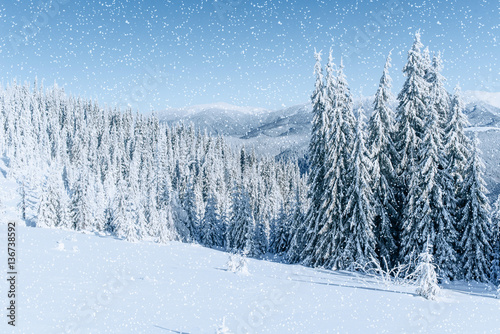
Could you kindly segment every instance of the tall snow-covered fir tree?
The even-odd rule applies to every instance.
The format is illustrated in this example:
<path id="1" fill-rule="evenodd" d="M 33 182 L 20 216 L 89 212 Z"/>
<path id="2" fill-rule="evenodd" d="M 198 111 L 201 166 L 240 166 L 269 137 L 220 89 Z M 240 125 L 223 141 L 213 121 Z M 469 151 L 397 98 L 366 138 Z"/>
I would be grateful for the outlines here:
<path id="1" fill-rule="evenodd" d="M 60 206 L 59 195 L 54 187 L 53 179 L 51 180 L 47 179 L 45 182 L 39 203 L 38 210 L 36 227 L 41 227 L 50 228 L 59 224 L 58 213 Z"/>
<path id="2" fill-rule="evenodd" d="M 322 266 L 330 268 L 342 269 L 347 267 L 351 264 L 343 262 L 343 252 L 346 245 L 344 235 L 346 228 L 345 224 L 344 207 L 347 201 L 346 188 L 349 183 L 348 162 L 352 152 L 354 133 L 354 124 L 355 120 L 352 109 L 352 99 L 343 70 L 342 61 L 335 81 L 335 89 L 327 90 L 332 96 L 328 95 L 328 117 L 330 126 L 325 131 L 327 138 L 324 165 L 325 174 L 323 190 L 321 194 L 321 204 L 312 238 L 306 239 L 304 257 L 304 263 L 313 266 Z"/>
<path id="3" fill-rule="evenodd" d="M 429 240 L 434 246 L 434 258 L 439 269 L 441 277 L 445 279 L 453 278 L 456 272 L 456 258 L 455 247 L 457 240 L 457 234 L 454 217 L 448 204 L 454 202 L 455 196 L 453 188 L 450 189 L 451 179 L 447 169 L 442 167 L 447 165 L 444 153 L 444 147 L 442 143 L 442 131 L 439 114 L 432 101 L 429 104 L 424 136 L 421 145 L 421 149 L 418 153 L 417 169 L 410 185 L 410 191 L 408 195 L 408 204 L 412 209 L 405 217 L 402 236 L 402 251 L 408 264 L 411 260 L 410 255 L 415 252 L 420 253 L 424 251 L 425 243 Z"/>
<path id="4" fill-rule="evenodd" d="M 160 243 L 165 243 L 172 240 L 177 240 L 178 238 L 177 232 L 175 228 L 175 223 L 174 225 L 172 210 L 171 206 L 158 210 L 158 218 L 157 241 Z"/>
<path id="5" fill-rule="evenodd" d="M 221 237 L 221 229 L 220 227 L 221 221 L 216 209 L 215 197 L 211 194 L 208 199 L 206 206 L 201 228 L 201 243 L 208 247 L 221 246 L 221 241 L 219 240 Z"/>
<path id="6" fill-rule="evenodd" d="M 421 51 L 422 45 L 419 31 L 415 35 L 415 40 L 408 54 L 407 62 L 403 69 L 406 79 L 402 89 L 398 96 L 398 102 L 396 118 L 397 126 L 394 137 L 394 140 L 398 154 L 397 168 L 397 172 L 399 184 L 399 191 L 398 200 L 400 204 L 398 209 L 402 212 L 402 208 L 407 207 L 404 202 L 409 191 L 411 181 L 416 170 L 416 164 L 420 147 L 421 139 L 423 136 L 427 106 L 426 102 L 428 94 L 428 84 L 424 77 L 426 69 Z"/>
<path id="7" fill-rule="evenodd" d="M 253 256 L 257 258 L 261 258 L 265 254 L 268 252 L 272 252 L 272 249 L 270 247 L 270 235 L 271 225 L 261 219 L 255 222 L 255 227 L 253 235 L 252 247 L 252 251 L 247 255 Z"/>
<path id="8" fill-rule="evenodd" d="M 190 233 L 191 240 L 198 242 L 200 238 L 200 218 L 198 212 L 198 204 L 195 187 L 192 183 L 189 183 L 186 190 L 186 193 L 183 200 L 183 207 L 187 215 L 186 225 Z"/>
<path id="9" fill-rule="evenodd" d="M 460 191 L 461 209 L 461 221 L 458 223 L 462 231 L 460 243 L 462 252 L 461 265 L 464 278 L 468 280 L 488 281 L 491 267 L 491 257 L 492 251 L 490 243 L 491 233 L 490 206 L 485 194 L 486 192 L 485 183 L 482 177 L 484 167 L 478 146 L 477 135 L 474 141 L 471 155 L 466 168 L 466 176 L 464 180 Z"/>
<path id="10" fill-rule="evenodd" d="M 450 95 L 446 90 L 444 86 L 445 79 L 441 73 L 443 67 L 440 53 L 439 52 L 433 57 L 431 65 L 428 71 L 428 80 L 430 84 L 429 99 L 428 106 L 429 112 L 433 112 L 437 114 L 439 132 L 441 139 L 438 147 L 438 151 L 441 158 L 438 165 L 438 181 L 442 194 L 442 205 L 445 209 L 452 217 L 449 220 L 453 223 L 453 228 L 438 227 L 438 238 L 434 248 L 436 252 L 434 256 L 437 264 L 440 269 L 440 275 L 446 277 L 452 278 L 452 271 L 457 270 L 452 268 L 449 250 L 445 251 L 450 245 L 453 249 L 453 253 L 457 251 L 458 241 L 456 232 L 457 226 L 456 220 L 457 204 L 457 200 L 456 187 L 452 169 L 457 166 L 450 162 L 450 154 L 447 143 L 447 135 L 452 133 L 446 131 L 451 120 L 450 105 Z M 460 129 L 456 129 L 450 130 L 460 132 Z M 443 251 L 449 255 L 442 254 Z M 440 232 L 442 231 L 442 239 Z M 452 258 L 457 259 L 453 255 Z M 446 239 L 443 244 L 443 239 Z M 459 133 L 454 135 L 460 135 Z"/>
<path id="11" fill-rule="evenodd" d="M 355 264 L 364 266 L 376 259 L 375 246 L 375 236 L 373 232 L 373 196 L 371 188 L 372 181 L 370 176 L 371 164 L 365 144 L 364 113 L 362 106 L 358 111 L 359 113 L 356 128 L 355 140 L 351 158 L 348 162 L 350 183 L 347 188 L 346 195 L 347 199 L 345 208 L 343 213 L 346 225 L 343 235 L 345 242 L 345 246 L 342 253 L 342 261 L 343 267 L 349 267 L 353 269 Z"/>
<path id="12" fill-rule="evenodd" d="M 288 262 L 293 263 L 298 262 L 300 259 L 301 253 L 304 248 L 304 240 L 302 237 L 305 233 L 306 226 L 304 223 L 304 219 L 303 204 L 298 187 L 295 192 L 295 200 L 293 205 L 294 211 L 291 220 L 291 236 L 290 245 L 289 249 L 287 253 L 287 258 Z"/>
<path id="13" fill-rule="evenodd" d="M 326 95 L 328 90 L 334 89 L 331 86 L 326 90 L 323 80 L 323 76 L 321 62 L 321 52 L 316 52 L 315 57 L 316 61 L 314 71 L 316 78 L 314 91 L 311 97 L 313 117 L 310 142 L 309 145 L 309 156 L 310 170 L 308 178 L 308 184 L 309 190 L 308 194 L 309 204 L 309 209 L 305 216 L 305 222 L 304 235 L 297 235 L 295 238 L 305 245 L 300 258 L 308 263 L 316 246 L 316 242 L 318 237 L 317 232 L 322 229 L 321 223 L 323 208 L 323 194 L 325 191 L 325 165 L 327 146 L 327 132 L 330 122 L 327 112 L 329 106 Z M 328 70 L 327 84 L 333 85 L 333 71 Z"/>
<path id="14" fill-rule="evenodd" d="M 120 179 L 117 185 L 117 188 L 112 201 L 111 205 L 110 220 L 110 230 L 117 235 L 121 236 L 123 230 L 126 217 L 126 208 L 128 197 L 128 188 L 125 180 Z"/>
<path id="15" fill-rule="evenodd" d="M 423 153 L 422 142 L 426 120 L 429 89 L 429 85 L 425 78 L 427 67 L 421 51 L 422 45 L 419 32 L 417 32 L 412 46 L 408 54 L 407 62 L 403 69 L 406 79 L 402 89 L 398 96 L 397 118 L 397 125 L 394 140 L 398 154 L 397 168 L 398 186 L 397 198 L 400 215 L 399 223 L 400 233 L 400 254 L 399 258 L 402 263 L 410 263 L 412 254 L 420 254 L 428 235 L 432 235 L 433 227 L 428 224 L 424 227 L 420 226 L 415 214 L 417 209 L 416 204 L 422 191 L 421 187 L 423 183 L 419 179 L 419 154 Z M 434 133 L 428 140 L 430 145 L 435 137 Z M 425 236 L 418 235 L 423 228 L 426 232 Z M 429 177 L 435 175 L 431 173 Z"/>
<path id="16" fill-rule="evenodd" d="M 273 236 L 270 249 L 273 253 L 280 254 L 285 252 L 289 249 L 290 245 L 290 233 L 291 233 L 289 216 L 288 215 L 283 204 L 282 204 L 279 211 L 274 220 L 273 225 Z"/>
<path id="17" fill-rule="evenodd" d="M 387 263 L 390 267 L 396 260 L 396 253 L 397 247 L 395 237 L 398 216 L 396 198 L 396 178 L 395 169 L 393 165 L 397 155 L 393 140 L 394 126 L 394 116 L 390 104 L 392 99 L 391 88 L 391 79 L 389 75 L 389 69 L 391 66 L 391 54 L 389 54 L 386 61 L 381 79 L 375 96 L 373 112 L 369 120 L 368 127 L 368 138 L 367 145 L 372 162 L 371 170 L 373 185 L 373 195 L 375 216 L 374 219 L 374 231 L 377 242 L 376 250 L 381 263 Z"/>
<path id="18" fill-rule="evenodd" d="M 64 187 L 59 168 L 52 166 L 48 176 L 45 181 L 39 203 L 37 219 L 38 218 L 36 225 L 46 227 L 63 227 L 70 228 L 70 218 L 68 212 L 69 208 L 68 197 Z"/>
<path id="19" fill-rule="evenodd" d="M 430 96 L 433 105 L 437 112 L 439 116 L 439 126 L 445 129 L 450 119 L 450 97 L 444 86 L 445 79 L 441 73 L 443 68 L 441 56 L 439 52 L 433 57 L 431 65 L 428 70 L 427 79 L 430 85 Z"/>
<path id="20" fill-rule="evenodd" d="M 346 208 L 349 198 L 346 193 L 350 184 L 354 182 L 353 178 L 354 174 L 350 172 L 354 166 L 350 165 L 355 139 L 355 118 L 353 112 L 353 101 L 343 68 L 342 59 L 337 74 L 334 96 L 328 96 L 332 104 L 331 128 L 329 132 L 327 158 L 325 162 L 326 169 L 325 182 L 324 205 L 326 214 L 324 218 L 325 222 L 323 231 L 325 235 L 317 250 L 317 255 L 323 254 L 326 267 L 341 269 L 351 267 L 351 263 L 345 260 L 344 252 L 347 246 L 347 241 L 344 234 L 348 229 L 345 206 Z"/>
<path id="21" fill-rule="evenodd" d="M 445 147 L 449 165 L 447 167 L 453 178 L 455 190 L 457 192 L 463 180 L 465 175 L 466 164 L 469 158 L 471 149 L 471 144 L 470 140 L 466 135 L 464 129 L 470 125 L 464 113 L 464 103 L 461 97 L 460 87 L 457 85 L 455 88 L 451 103 L 448 122 L 444 134 Z"/>
<path id="22" fill-rule="evenodd" d="M 255 228 L 255 224 L 250 205 L 250 202 L 247 190 L 242 187 L 237 187 L 233 193 L 233 202 L 231 222 L 228 228 L 227 235 L 229 249 L 240 250 L 247 254 L 252 252 Z"/>
<path id="23" fill-rule="evenodd" d="M 81 172 L 79 177 L 75 183 L 73 187 L 71 198 L 71 203 L 70 212 L 72 223 L 73 228 L 77 230 L 92 230 L 93 226 L 93 220 L 91 208 L 91 198 L 89 198 L 89 181 L 87 172 L 85 170 Z"/>
<path id="24" fill-rule="evenodd" d="M 445 167 L 451 177 L 451 187 L 455 194 L 455 200 L 454 205 L 451 209 L 455 219 L 456 228 L 458 235 L 462 235 L 464 231 L 464 227 L 460 223 L 462 216 L 462 211 L 464 204 L 463 197 L 461 193 L 461 189 L 467 172 L 467 164 L 471 156 L 471 140 L 465 133 L 465 128 L 470 125 L 464 113 L 464 103 L 461 97 L 460 87 L 457 85 L 454 90 L 454 94 L 451 100 L 449 114 L 448 122 L 444 132 L 445 153 L 448 161 L 448 166 Z M 460 258 L 462 252 L 462 248 L 458 239 L 455 245 L 455 249 Z"/>
<path id="25" fill-rule="evenodd" d="M 137 208 L 134 202 L 133 197 L 129 197 L 126 203 L 125 210 L 125 218 L 122 224 L 122 235 L 127 241 L 131 242 L 135 242 L 139 240 L 139 230 L 138 215 Z"/>

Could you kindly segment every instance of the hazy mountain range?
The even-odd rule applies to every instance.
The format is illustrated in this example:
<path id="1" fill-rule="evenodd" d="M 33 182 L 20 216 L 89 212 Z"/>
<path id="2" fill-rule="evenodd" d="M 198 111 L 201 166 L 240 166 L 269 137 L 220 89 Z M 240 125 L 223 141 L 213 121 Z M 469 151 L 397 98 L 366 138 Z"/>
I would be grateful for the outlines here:
<path id="1" fill-rule="evenodd" d="M 267 154 L 275 156 L 294 156 L 301 157 L 306 153 L 309 141 L 312 112 L 311 104 L 307 103 L 273 111 L 260 108 L 234 106 L 226 103 L 217 103 L 213 104 L 202 105 L 181 109 L 168 109 L 158 113 L 159 120 L 172 124 L 180 122 L 192 123 L 199 129 L 206 129 L 209 134 L 223 134 L 234 145 L 244 145 L 255 150 L 259 154 Z M 481 142 L 480 147 L 483 152 L 486 167 L 485 178 L 492 196 L 500 192 L 500 93 L 472 91 L 466 91 L 463 95 L 466 106 L 466 114 L 471 125 L 467 130 L 471 132 L 477 132 Z M 372 109 L 373 97 L 364 97 L 354 100 L 354 107 L 355 113 L 362 106 L 368 118 Z"/>

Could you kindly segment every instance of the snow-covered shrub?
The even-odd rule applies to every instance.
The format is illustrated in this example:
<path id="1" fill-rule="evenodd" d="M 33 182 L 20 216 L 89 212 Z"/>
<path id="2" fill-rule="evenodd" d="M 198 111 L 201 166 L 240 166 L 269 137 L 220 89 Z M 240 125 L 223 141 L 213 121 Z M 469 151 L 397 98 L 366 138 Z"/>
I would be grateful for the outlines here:
<path id="1" fill-rule="evenodd" d="M 418 295 L 422 296 L 427 299 L 434 300 L 439 293 L 440 289 L 437 283 L 437 276 L 433 262 L 433 257 L 431 253 L 431 247 L 428 240 L 424 251 L 419 256 L 419 262 L 415 271 L 414 276 L 416 280 L 417 287 L 416 292 Z"/>
<path id="2" fill-rule="evenodd" d="M 246 256 L 239 253 L 233 253 L 229 255 L 229 258 L 227 264 L 227 270 L 234 273 L 238 273 L 242 274 L 247 275 L 249 274 L 248 269 L 247 260 Z"/>
<path id="3" fill-rule="evenodd" d="M 389 266 L 386 259 L 382 257 L 382 263 L 373 257 L 372 257 L 370 262 L 366 263 L 365 265 L 355 264 L 354 269 L 372 277 L 386 285 L 391 284 L 397 284 L 402 285 L 411 283 L 411 275 L 409 274 L 410 264 L 399 264 L 391 268 Z"/>
<path id="4" fill-rule="evenodd" d="M 225 324 L 225 316 L 222 321 L 222 324 L 217 328 L 216 333 L 217 334 L 231 334 L 230 330 L 229 329 Z"/>

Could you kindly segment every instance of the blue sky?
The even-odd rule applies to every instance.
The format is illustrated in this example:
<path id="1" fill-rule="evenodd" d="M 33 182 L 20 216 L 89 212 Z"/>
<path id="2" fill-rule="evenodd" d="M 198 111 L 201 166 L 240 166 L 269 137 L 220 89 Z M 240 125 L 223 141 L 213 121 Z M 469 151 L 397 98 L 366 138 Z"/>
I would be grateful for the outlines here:
<path id="1" fill-rule="evenodd" d="M 500 25 L 498 1 L 416 1 L 409 4 L 405 1 L 298 1 L 201 0 L 195 1 L 51 0 L 21 1 L 8 1 L 0 5 L 0 76 L 4 84 L 14 79 L 32 82 L 36 76 L 48 85 L 55 81 L 70 93 L 96 99 L 102 104 L 113 106 L 129 104 L 140 112 L 208 103 L 225 102 L 241 106 L 252 106 L 272 109 L 307 102 L 313 86 L 313 49 L 324 50 L 325 58 L 329 47 L 333 49 L 336 63 L 343 54 L 346 74 L 352 91 L 357 96 L 374 94 L 387 53 L 393 48 L 393 67 L 390 72 L 394 82 L 393 93 L 398 93 L 404 79 L 401 71 L 415 31 L 420 29 L 423 43 L 432 51 L 441 51 L 444 59 L 444 75 L 450 90 L 459 82 L 464 90 L 500 91 L 498 58 L 500 51 L 498 43 Z"/>

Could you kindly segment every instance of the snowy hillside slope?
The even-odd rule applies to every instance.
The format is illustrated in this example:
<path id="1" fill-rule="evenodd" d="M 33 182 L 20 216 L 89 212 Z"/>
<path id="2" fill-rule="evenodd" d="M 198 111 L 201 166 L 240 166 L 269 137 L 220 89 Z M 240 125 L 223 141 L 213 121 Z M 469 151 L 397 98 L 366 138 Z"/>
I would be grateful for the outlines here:
<path id="1" fill-rule="evenodd" d="M 456 282 L 442 287 L 442 293 L 437 301 L 429 301 L 415 294 L 415 286 L 383 281 L 377 277 L 357 273 L 309 268 L 248 258 L 248 276 L 227 271 L 228 253 L 191 244 L 172 242 L 162 245 L 148 242 L 132 243 L 102 234 L 82 233 L 67 230 L 26 227 L 17 216 L 17 185 L 9 178 L 7 169 L 3 163 L 0 167 L 0 197 L 2 201 L 2 214 L 0 218 L 0 241 L 6 245 L 7 221 L 17 221 L 17 265 L 18 269 L 17 296 L 18 317 L 15 329 L 1 321 L 0 333 L 214 333 L 224 320 L 230 333 L 382 333 L 445 333 L 495 333 L 500 324 L 497 312 L 500 302 L 496 297 L 494 287 L 486 284 Z M 7 259 L 6 248 L 1 247 L 0 257 Z M 2 283 L 2 296 L 6 292 Z"/>
<path id="2" fill-rule="evenodd" d="M 429 301 L 414 294 L 415 287 L 383 283 L 371 277 L 353 273 L 316 269 L 252 259 L 248 260 L 249 276 L 226 271 L 227 253 L 195 245 L 173 242 L 163 245 L 148 243 L 131 243 L 110 237 L 53 229 L 18 227 L 19 296 L 17 302 L 19 310 L 18 326 L 13 331 L 2 321 L 0 332 L 8 333 L 213 333 L 224 319 L 231 333 L 379 333 L 383 332 L 394 333 L 476 333 L 495 332 L 500 325 L 498 314 L 499 300 L 494 298 L 494 291 L 487 285 L 476 284 L 472 285 L 458 284 L 446 286 L 437 301 Z M 7 227 L 3 221 L 0 225 L 0 235 L 4 240 Z M 0 257 L 5 258 L 7 253 L 2 246 Z"/>

